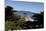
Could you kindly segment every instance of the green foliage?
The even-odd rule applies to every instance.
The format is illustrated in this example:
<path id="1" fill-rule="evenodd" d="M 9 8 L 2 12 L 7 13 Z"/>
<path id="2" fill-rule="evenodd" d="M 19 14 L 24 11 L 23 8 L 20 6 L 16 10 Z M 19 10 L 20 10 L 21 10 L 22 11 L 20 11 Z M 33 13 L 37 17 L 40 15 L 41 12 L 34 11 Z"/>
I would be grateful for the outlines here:
<path id="1" fill-rule="evenodd" d="M 41 14 L 36 14 L 32 17 L 37 17 L 33 19 L 38 21 L 36 22 L 34 22 L 33 25 L 41 25 L 41 23 L 43 28 L 44 22 L 44 12 L 39 13 Z"/>
<path id="2" fill-rule="evenodd" d="M 22 17 L 21 20 L 18 20 L 14 19 L 14 21 L 10 21 L 10 18 L 8 22 L 8 19 L 5 24 L 6 26 L 5 25 L 6 28 L 4 29 L 9 30 L 13 29 L 14 31 L 14 29 L 17 30 L 22 29 L 22 27 L 25 21 L 24 21 Z"/>
<path id="3" fill-rule="evenodd" d="M 8 20 L 8 17 L 11 17 L 13 14 L 12 9 L 13 11 L 13 8 L 9 6 L 8 5 L 5 9 L 5 20 Z"/>

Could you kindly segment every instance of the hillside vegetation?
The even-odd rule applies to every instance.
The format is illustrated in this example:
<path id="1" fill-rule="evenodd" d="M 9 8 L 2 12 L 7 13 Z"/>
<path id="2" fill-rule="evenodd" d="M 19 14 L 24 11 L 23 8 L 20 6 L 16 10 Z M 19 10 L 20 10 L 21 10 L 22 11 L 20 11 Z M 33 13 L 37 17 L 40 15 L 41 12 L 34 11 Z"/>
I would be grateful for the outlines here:
<path id="1" fill-rule="evenodd" d="M 12 30 L 16 30 L 25 29 L 29 29 L 34 28 L 35 25 L 41 25 L 42 24 L 43 25 L 43 14 L 45 13 L 41 12 L 40 14 L 36 14 L 33 16 L 31 16 L 35 19 L 33 20 L 38 20 L 38 22 L 33 21 L 35 22 L 27 21 L 25 21 L 25 16 L 16 16 L 18 15 L 14 14 L 14 11 L 12 7 L 8 6 L 6 6 L 5 9 L 5 31 Z M 15 12 L 17 12 L 16 10 Z M 41 27 L 43 28 L 43 26 Z M 37 18 L 34 18 L 35 17 Z M 35 28 L 36 28 L 36 27 L 35 26 Z"/>

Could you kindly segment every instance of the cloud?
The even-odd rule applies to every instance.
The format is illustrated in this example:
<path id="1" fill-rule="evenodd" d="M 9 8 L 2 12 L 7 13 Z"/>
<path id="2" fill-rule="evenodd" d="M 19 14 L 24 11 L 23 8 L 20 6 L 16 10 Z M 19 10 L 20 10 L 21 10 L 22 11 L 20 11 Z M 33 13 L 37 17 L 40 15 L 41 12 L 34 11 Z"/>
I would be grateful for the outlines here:
<path id="1" fill-rule="evenodd" d="M 22 1 L 33 2 L 44 2 L 44 0 L 11 0 L 14 1 Z"/>

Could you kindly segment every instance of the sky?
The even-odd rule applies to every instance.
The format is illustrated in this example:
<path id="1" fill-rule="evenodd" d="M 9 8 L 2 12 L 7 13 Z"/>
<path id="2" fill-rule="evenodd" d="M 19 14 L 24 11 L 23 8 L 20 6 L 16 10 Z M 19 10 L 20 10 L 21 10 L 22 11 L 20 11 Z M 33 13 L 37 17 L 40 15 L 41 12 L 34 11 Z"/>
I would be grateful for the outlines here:
<path id="1" fill-rule="evenodd" d="M 44 0 L 11 0 L 14 1 L 22 1 L 33 2 L 44 2 Z"/>
<path id="2" fill-rule="evenodd" d="M 32 12 L 39 13 L 39 12 L 44 10 L 44 5 L 43 1 L 39 0 L 41 1 L 35 2 L 30 2 L 32 1 L 28 2 L 28 0 L 26 1 L 22 1 L 24 0 L 20 1 L 16 0 L 18 1 L 15 0 L 5 0 L 5 6 L 10 6 L 14 8 L 14 10 L 23 11 L 28 11 Z"/>

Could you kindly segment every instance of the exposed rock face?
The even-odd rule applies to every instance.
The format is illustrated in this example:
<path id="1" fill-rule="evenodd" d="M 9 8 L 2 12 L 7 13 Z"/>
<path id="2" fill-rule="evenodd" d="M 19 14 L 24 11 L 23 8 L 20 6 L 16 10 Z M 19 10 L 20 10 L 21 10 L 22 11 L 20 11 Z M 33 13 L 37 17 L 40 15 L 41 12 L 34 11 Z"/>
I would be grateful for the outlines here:
<path id="1" fill-rule="evenodd" d="M 21 19 L 19 20 L 29 21 L 33 22 L 34 20 L 34 18 L 33 20 L 31 16 L 21 16 Z"/>
<path id="2" fill-rule="evenodd" d="M 33 19 L 29 16 L 27 16 L 26 18 L 25 16 L 25 21 L 32 21 L 33 23 L 34 19 Z"/>

